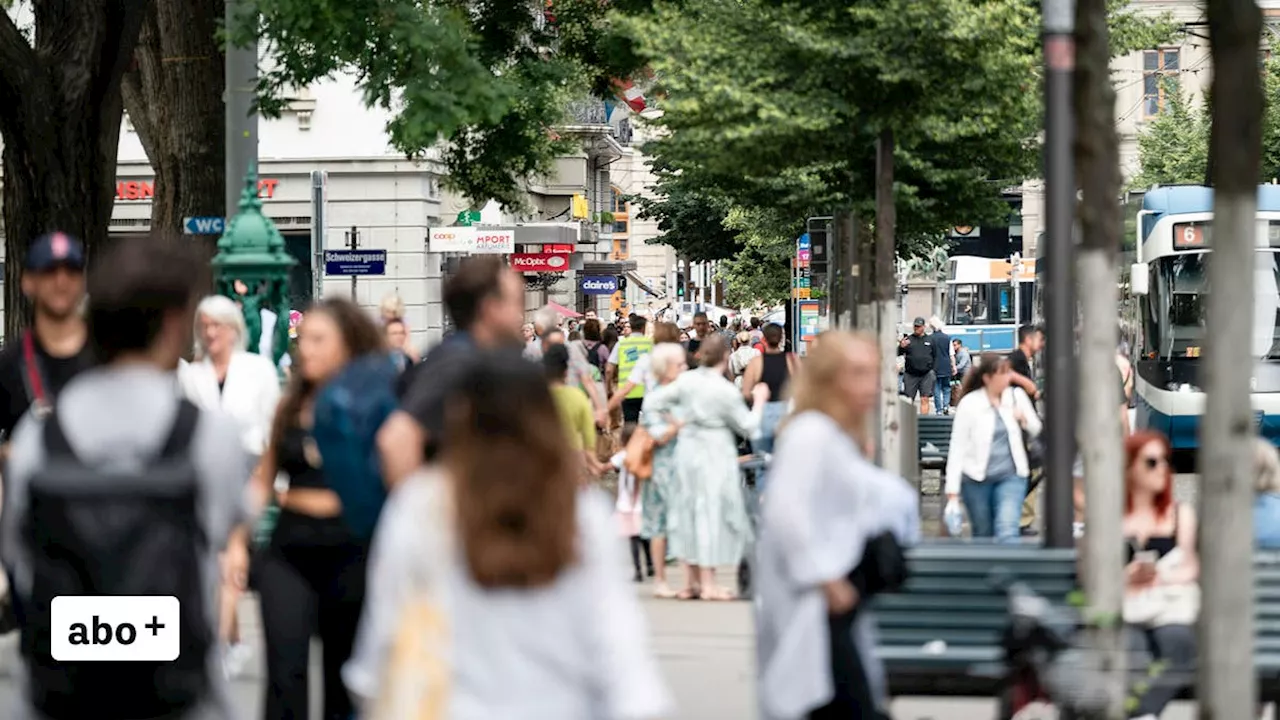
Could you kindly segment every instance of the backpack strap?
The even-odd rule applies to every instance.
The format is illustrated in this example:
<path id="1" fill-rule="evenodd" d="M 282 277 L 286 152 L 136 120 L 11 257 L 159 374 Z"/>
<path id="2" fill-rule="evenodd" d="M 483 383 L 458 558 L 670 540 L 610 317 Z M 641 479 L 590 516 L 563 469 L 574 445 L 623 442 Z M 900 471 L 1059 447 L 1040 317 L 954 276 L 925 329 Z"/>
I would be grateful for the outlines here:
<path id="1" fill-rule="evenodd" d="M 57 413 L 51 409 L 44 419 L 43 434 L 44 449 L 47 457 L 51 459 L 55 458 L 74 461 L 79 464 L 79 459 L 67 439 L 59 421 Z"/>
<path id="2" fill-rule="evenodd" d="M 192 441 L 199 416 L 199 409 L 188 400 L 183 399 L 179 403 L 171 431 L 156 459 L 165 460 L 170 459 L 186 451 Z"/>

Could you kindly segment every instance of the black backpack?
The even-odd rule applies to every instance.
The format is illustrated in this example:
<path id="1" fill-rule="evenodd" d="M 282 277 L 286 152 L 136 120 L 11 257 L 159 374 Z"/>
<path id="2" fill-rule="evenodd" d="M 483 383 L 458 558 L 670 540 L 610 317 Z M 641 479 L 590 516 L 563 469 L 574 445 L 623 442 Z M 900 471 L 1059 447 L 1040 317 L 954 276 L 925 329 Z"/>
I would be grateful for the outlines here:
<path id="1" fill-rule="evenodd" d="M 198 478 L 189 449 L 200 412 L 190 402 L 181 401 L 170 435 L 155 459 L 137 474 L 109 474 L 81 462 L 67 441 L 56 415 L 51 412 L 44 424 L 46 463 L 31 479 L 29 507 L 23 531 L 30 548 L 33 578 L 30 596 L 23 598 L 21 647 L 29 672 L 30 699 L 36 709 L 51 720 L 165 718 L 183 716 L 208 696 L 210 688 L 208 661 L 213 642 L 201 572 L 208 559 L 208 542 L 198 516 Z M 175 596 L 180 602 L 179 624 L 180 656 L 173 662 L 56 662 L 51 655 L 52 622 L 51 603 L 55 597 L 88 595 Z"/>

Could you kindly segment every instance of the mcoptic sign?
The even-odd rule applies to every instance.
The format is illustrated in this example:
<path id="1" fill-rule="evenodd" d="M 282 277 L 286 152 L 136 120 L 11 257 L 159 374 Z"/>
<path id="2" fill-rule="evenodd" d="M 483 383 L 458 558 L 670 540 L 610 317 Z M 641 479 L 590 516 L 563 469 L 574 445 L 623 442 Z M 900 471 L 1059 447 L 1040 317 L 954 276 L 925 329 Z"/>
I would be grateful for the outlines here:
<path id="1" fill-rule="evenodd" d="M 472 252 L 479 254 L 510 254 L 515 252 L 515 234 L 513 230 L 494 230 L 478 229 L 475 233 L 474 244 Z"/>
<path id="2" fill-rule="evenodd" d="M 582 278 L 581 283 L 582 292 L 587 295 L 610 295 L 618 290 L 618 278 L 611 276 L 587 276 Z"/>
<path id="3" fill-rule="evenodd" d="M 523 253 L 521 254 L 511 254 L 510 259 L 510 266 L 520 272 L 567 272 L 570 264 L 569 260 L 570 256 L 562 254 L 540 253 Z"/>
<path id="4" fill-rule="evenodd" d="M 476 234 L 474 228 L 470 227 L 451 227 L 437 228 L 429 230 L 429 237 L 428 248 L 430 252 L 471 252 L 474 246 Z"/>

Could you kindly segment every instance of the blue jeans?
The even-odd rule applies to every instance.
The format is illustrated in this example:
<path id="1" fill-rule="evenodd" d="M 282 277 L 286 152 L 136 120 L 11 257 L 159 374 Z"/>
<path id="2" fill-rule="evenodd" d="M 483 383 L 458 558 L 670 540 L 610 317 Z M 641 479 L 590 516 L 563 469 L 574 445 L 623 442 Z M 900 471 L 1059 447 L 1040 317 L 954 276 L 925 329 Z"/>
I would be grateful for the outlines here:
<path id="1" fill-rule="evenodd" d="M 764 404 L 761 421 L 761 433 L 759 438 L 751 443 L 754 452 L 758 454 L 769 454 L 773 452 L 777 429 L 781 421 L 785 417 L 789 403 L 785 401 L 771 401 Z"/>
<path id="2" fill-rule="evenodd" d="M 994 537 L 1000 543 L 1018 542 L 1020 535 L 1020 525 L 1021 511 L 1028 483 L 1027 478 L 1011 475 L 979 481 L 964 476 L 961 487 L 961 498 L 969 518 L 972 536 L 976 538 Z"/>
<path id="3" fill-rule="evenodd" d="M 937 376 L 934 388 L 934 412 L 938 415 L 943 415 L 950 406 L 952 393 L 951 382 L 951 376 Z"/>

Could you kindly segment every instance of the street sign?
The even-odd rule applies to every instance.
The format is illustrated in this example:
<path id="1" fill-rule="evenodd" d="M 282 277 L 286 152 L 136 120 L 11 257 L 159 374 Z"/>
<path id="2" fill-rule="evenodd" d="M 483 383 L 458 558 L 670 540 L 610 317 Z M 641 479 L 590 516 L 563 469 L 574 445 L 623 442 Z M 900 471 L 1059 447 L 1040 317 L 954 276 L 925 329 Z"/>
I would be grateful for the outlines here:
<path id="1" fill-rule="evenodd" d="M 456 217 L 456 224 L 460 226 L 469 226 L 481 222 L 481 215 L 480 211 L 474 210 L 466 210 L 458 213 Z"/>
<path id="2" fill-rule="evenodd" d="M 809 250 L 811 247 L 811 238 L 809 233 L 805 233 L 800 236 L 797 247 L 798 251 Z"/>
<path id="3" fill-rule="evenodd" d="M 476 231 L 473 252 L 479 254 L 509 254 L 514 252 L 515 247 L 513 230 L 489 230 L 481 229 Z"/>
<path id="4" fill-rule="evenodd" d="M 522 254 L 511 254 L 510 259 L 510 264 L 512 268 L 520 272 L 554 272 L 563 273 L 569 269 L 569 257 L 562 254 L 540 253 L 526 253 Z"/>
<path id="5" fill-rule="evenodd" d="M 341 276 L 386 275 L 387 250 L 359 250 L 326 250 L 324 254 L 326 275 Z"/>
<path id="6" fill-rule="evenodd" d="M 185 217 L 183 226 L 185 234 L 206 235 L 220 235 L 224 232 L 225 224 L 225 220 L 223 217 L 211 216 L 204 216 L 202 217 Z"/>
<path id="7" fill-rule="evenodd" d="M 582 278 L 581 285 L 582 292 L 587 295 L 610 295 L 620 289 L 619 284 L 619 278 L 612 276 L 587 276 Z"/>

